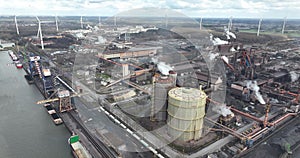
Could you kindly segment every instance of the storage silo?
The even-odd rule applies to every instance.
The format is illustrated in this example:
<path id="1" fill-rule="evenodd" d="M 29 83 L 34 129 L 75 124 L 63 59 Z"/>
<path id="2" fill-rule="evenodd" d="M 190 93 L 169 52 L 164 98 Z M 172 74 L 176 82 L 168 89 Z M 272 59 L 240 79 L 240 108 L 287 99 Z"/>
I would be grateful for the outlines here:
<path id="1" fill-rule="evenodd" d="M 172 88 L 174 87 L 174 82 L 172 77 L 166 76 L 161 76 L 157 74 L 153 77 L 153 88 L 152 101 L 151 112 L 150 117 L 151 121 L 166 121 L 167 119 L 167 107 L 168 91 Z"/>
<path id="2" fill-rule="evenodd" d="M 167 110 L 168 114 L 168 118 L 167 122 L 168 126 L 168 132 L 171 137 L 179 142 L 186 142 L 192 140 L 197 140 L 201 138 L 203 125 L 203 119 L 205 115 L 206 94 L 202 90 L 193 88 L 178 87 L 171 89 L 168 93 L 168 108 Z"/>

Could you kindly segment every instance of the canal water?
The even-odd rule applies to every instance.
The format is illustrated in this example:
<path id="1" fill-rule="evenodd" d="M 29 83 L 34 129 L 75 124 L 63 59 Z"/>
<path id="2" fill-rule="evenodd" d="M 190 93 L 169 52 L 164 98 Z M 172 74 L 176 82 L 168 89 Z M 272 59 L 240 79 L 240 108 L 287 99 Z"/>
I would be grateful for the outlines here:
<path id="1" fill-rule="evenodd" d="M 55 126 L 43 105 L 34 104 L 36 101 L 44 99 L 43 97 L 35 86 L 36 85 L 28 85 L 24 77 L 25 73 L 24 69 L 17 69 L 12 63 L 12 61 L 7 52 L 0 51 L 0 158 L 72 158 L 71 149 L 66 141 L 69 138 L 70 134 L 64 125 Z"/>

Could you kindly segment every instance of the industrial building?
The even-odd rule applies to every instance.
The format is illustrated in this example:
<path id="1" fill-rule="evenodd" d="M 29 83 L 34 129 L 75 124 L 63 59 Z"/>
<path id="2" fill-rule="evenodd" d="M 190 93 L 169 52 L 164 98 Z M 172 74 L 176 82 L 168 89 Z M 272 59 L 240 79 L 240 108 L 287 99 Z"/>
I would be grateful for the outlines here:
<path id="1" fill-rule="evenodd" d="M 109 59 L 118 58 L 123 59 L 128 58 L 132 58 L 148 56 L 154 56 L 161 47 L 148 47 L 146 48 L 131 48 L 127 50 L 121 50 L 121 52 L 117 51 L 112 51 L 114 52 L 108 51 L 106 53 L 106 51 L 100 54 L 98 54 L 99 56 L 105 59 Z"/>
<path id="2" fill-rule="evenodd" d="M 80 129 L 90 131 L 91 135 L 100 140 L 105 140 L 109 147 L 121 156 L 131 146 L 142 146 L 141 149 L 134 149 L 132 153 L 141 151 L 152 156 L 160 157 L 175 157 L 179 155 L 186 157 L 230 157 L 246 154 L 273 135 L 274 131 L 278 131 L 287 124 L 297 119 L 299 111 L 300 88 L 299 83 L 299 41 L 282 40 L 282 43 L 259 45 L 245 44 L 238 40 L 243 34 L 235 36 L 233 31 L 226 31 L 218 37 L 203 37 L 196 34 L 186 34 L 196 39 L 200 38 L 209 44 L 202 46 L 194 45 L 182 35 L 162 28 L 146 29 L 142 26 L 130 26 L 122 28 L 107 26 L 97 30 L 93 28 L 89 30 L 66 31 L 64 35 L 48 36 L 44 44 L 48 50 L 40 52 L 19 54 L 23 59 L 24 68 L 28 74 L 27 77 L 36 84 L 46 98 L 38 103 L 51 103 L 51 108 L 56 110 L 58 115 L 73 114 L 83 122 L 87 126 Z M 298 130 L 293 128 L 286 137 L 268 143 L 280 146 L 283 152 L 292 154 L 290 147 L 299 143 L 299 139 L 290 138 L 296 137 Z M 58 48 L 51 50 L 50 46 L 66 38 L 70 40 L 68 46 L 64 51 Z M 89 94 L 76 99 L 83 102 L 76 106 L 73 98 L 84 93 Z M 40 46 L 40 41 L 36 39 L 31 47 Z M 232 39 L 225 40 L 224 34 Z M 89 38 L 88 33 L 94 33 Z M 285 43 L 290 48 L 284 48 Z M 130 27 L 137 28 L 130 31 Z M 278 45 L 284 47 L 279 50 Z M 76 88 L 72 88 L 72 83 Z"/>

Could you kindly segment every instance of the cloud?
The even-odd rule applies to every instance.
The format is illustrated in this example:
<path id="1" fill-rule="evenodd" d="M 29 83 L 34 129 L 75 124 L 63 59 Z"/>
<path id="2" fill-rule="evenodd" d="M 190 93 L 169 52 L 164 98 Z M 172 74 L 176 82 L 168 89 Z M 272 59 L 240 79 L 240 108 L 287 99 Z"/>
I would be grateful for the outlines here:
<path id="1" fill-rule="evenodd" d="M 0 10 L 2 14 L 7 14 L 14 15 L 12 14 L 35 15 L 50 15 L 54 14 L 63 15 L 94 15 L 111 16 L 120 12 L 137 8 L 152 7 L 173 9 L 189 16 L 198 17 L 200 16 L 205 17 L 227 17 L 231 16 L 236 17 L 246 17 L 255 18 L 259 17 L 268 18 L 280 18 L 287 16 L 290 18 L 299 18 L 300 1 L 296 0 L 289 0 L 285 1 L 279 0 L 231 0 L 229 1 L 219 0 L 168 0 L 164 1 L 158 0 L 159 1 L 147 0 L 12 0 L 1 2 Z"/>

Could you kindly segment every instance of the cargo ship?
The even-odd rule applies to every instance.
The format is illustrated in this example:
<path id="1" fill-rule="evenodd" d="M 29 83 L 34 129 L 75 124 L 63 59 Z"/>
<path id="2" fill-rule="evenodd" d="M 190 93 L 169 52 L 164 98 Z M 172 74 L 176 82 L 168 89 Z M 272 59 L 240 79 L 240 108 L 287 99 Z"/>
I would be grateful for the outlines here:
<path id="1" fill-rule="evenodd" d="M 63 121 L 56 112 L 56 111 L 52 106 L 51 104 L 44 104 L 45 109 L 46 108 L 48 113 L 51 117 L 53 121 L 56 125 L 62 124 L 63 122 Z"/>
<path id="2" fill-rule="evenodd" d="M 68 142 L 70 145 L 72 149 L 72 154 L 73 154 L 75 158 L 92 158 L 92 157 L 85 147 L 83 147 L 83 146 L 79 140 L 79 136 L 77 135 L 72 135 L 68 140 Z"/>

